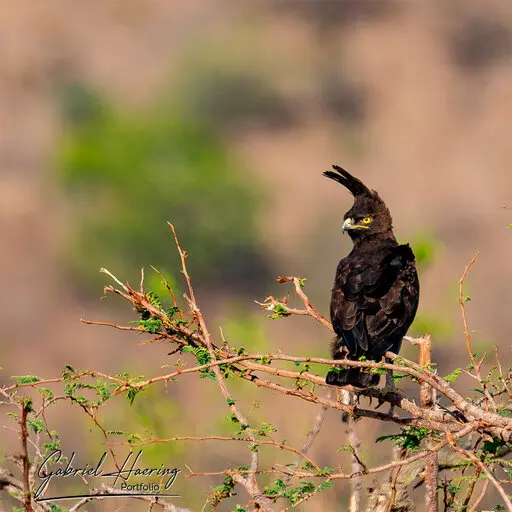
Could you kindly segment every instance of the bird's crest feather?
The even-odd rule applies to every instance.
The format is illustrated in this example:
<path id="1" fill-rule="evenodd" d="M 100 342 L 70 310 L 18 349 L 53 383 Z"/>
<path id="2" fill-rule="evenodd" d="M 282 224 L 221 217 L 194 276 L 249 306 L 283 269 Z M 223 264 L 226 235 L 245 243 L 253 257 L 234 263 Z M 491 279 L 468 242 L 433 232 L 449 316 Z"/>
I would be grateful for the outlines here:
<path id="1" fill-rule="evenodd" d="M 347 188 L 355 197 L 360 195 L 369 194 L 371 195 L 371 191 L 358 179 L 353 176 L 347 171 L 341 167 L 335 164 L 331 167 L 335 170 L 333 171 L 329 170 L 324 172 L 323 175 L 341 184 Z"/>

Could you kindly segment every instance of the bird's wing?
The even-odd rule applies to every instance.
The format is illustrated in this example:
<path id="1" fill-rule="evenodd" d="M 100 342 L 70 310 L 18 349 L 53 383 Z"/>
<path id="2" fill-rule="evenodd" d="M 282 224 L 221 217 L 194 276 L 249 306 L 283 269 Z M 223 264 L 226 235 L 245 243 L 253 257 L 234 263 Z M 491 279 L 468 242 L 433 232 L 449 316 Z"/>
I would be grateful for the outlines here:
<path id="1" fill-rule="evenodd" d="M 350 354 L 355 356 L 368 349 L 368 339 L 366 331 L 362 322 L 362 305 L 357 291 L 360 287 L 365 273 L 365 267 L 362 263 L 346 258 L 341 260 L 338 266 L 334 286 L 332 292 L 330 313 L 334 331 L 340 338 L 341 345 L 346 346 Z"/>
<path id="2" fill-rule="evenodd" d="M 387 350 L 398 349 L 402 338 L 414 317 L 418 302 L 419 285 L 414 263 L 414 256 L 408 245 L 388 248 L 375 254 L 374 259 L 358 258 L 346 258 L 339 263 L 331 303 L 331 317 L 335 332 L 341 337 L 344 344 L 352 355 L 380 356 Z"/>
<path id="3" fill-rule="evenodd" d="M 399 351 L 403 337 L 406 333 L 415 316 L 419 300 L 419 283 L 414 261 L 414 256 L 408 245 L 398 246 L 396 252 L 396 263 L 399 269 L 395 279 L 388 291 L 379 298 L 379 309 L 373 314 L 366 315 L 365 321 L 368 333 L 372 340 L 371 352 L 381 355 L 390 350 L 396 353 Z"/>

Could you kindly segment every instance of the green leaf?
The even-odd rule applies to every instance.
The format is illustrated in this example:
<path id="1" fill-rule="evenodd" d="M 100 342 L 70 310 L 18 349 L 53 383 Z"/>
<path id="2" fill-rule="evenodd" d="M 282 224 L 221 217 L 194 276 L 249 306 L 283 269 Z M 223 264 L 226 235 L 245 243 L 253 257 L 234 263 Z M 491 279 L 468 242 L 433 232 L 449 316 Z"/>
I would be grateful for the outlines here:
<path id="1" fill-rule="evenodd" d="M 48 442 L 43 443 L 43 447 L 46 453 L 47 452 L 52 452 L 60 449 L 61 446 L 60 441 L 58 438 L 54 438 L 54 439 Z"/>
<path id="2" fill-rule="evenodd" d="M 506 446 L 506 443 L 500 439 L 496 437 L 493 437 L 492 441 L 487 440 L 483 442 L 482 449 L 483 452 L 491 454 L 496 455 L 500 448 Z"/>
<path id="3" fill-rule="evenodd" d="M 138 326 L 152 334 L 157 334 L 163 330 L 163 325 L 160 319 L 153 317 L 132 321 L 128 322 L 131 324 L 139 325 Z"/>
<path id="4" fill-rule="evenodd" d="M 147 293 L 146 291 L 146 297 L 149 302 L 154 306 L 159 309 L 162 309 L 162 304 L 160 299 L 156 293 L 152 291 L 148 291 Z"/>
<path id="5" fill-rule="evenodd" d="M 22 403 L 27 411 L 29 412 L 33 411 L 33 403 L 31 398 L 29 397 L 25 397 L 22 399 Z"/>
<path id="6" fill-rule="evenodd" d="M 350 445 L 345 445 L 337 449 L 337 453 L 339 453 L 343 451 L 348 451 L 346 452 L 354 453 L 354 448 Z M 378 437 L 377 442 L 379 442 L 379 439 L 383 440 L 381 439 L 383 438 L 379 438 Z"/>
<path id="7" fill-rule="evenodd" d="M 142 391 L 142 389 L 140 388 L 130 387 L 127 392 L 127 398 L 131 406 L 132 405 L 135 399 L 135 398 L 140 391 Z"/>
<path id="8" fill-rule="evenodd" d="M 26 421 L 28 425 L 31 430 L 36 433 L 45 431 L 46 429 L 44 424 L 42 420 L 41 420 L 37 418 L 34 419 Z"/>
<path id="9" fill-rule="evenodd" d="M 274 426 L 269 423 L 263 422 L 257 430 L 256 433 L 261 436 L 265 437 L 272 433 L 277 432 L 277 430 Z"/>
<path id="10" fill-rule="evenodd" d="M 144 441 L 144 439 L 140 434 L 134 433 L 131 433 L 127 434 L 127 442 L 130 444 L 134 444 L 138 442 Z"/>
<path id="11" fill-rule="evenodd" d="M 66 509 L 61 508 L 57 506 L 54 504 L 50 504 L 50 512 L 66 512 Z"/>
<path id="12" fill-rule="evenodd" d="M 74 395 L 77 384 L 73 382 L 74 383 L 68 383 L 65 385 L 64 392 L 66 395 L 71 397 Z"/>
<path id="13" fill-rule="evenodd" d="M 47 400 L 51 400 L 54 396 L 54 394 L 50 389 L 42 387 L 41 387 L 39 388 L 38 389 L 39 393 Z"/>
<path id="14" fill-rule="evenodd" d="M 332 488 L 333 486 L 333 482 L 331 481 L 325 480 L 325 481 L 321 483 L 317 489 L 317 491 L 321 491 L 325 489 Z"/>
<path id="15" fill-rule="evenodd" d="M 274 319 L 284 318 L 290 316 L 290 313 L 286 311 L 286 309 L 280 304 L 274 304 L 271 310 L 273 312 L 269 317 L 269 318 Z"/>
<path id="16" fill-rule="evenodd" d="M 73 375 L 71 374 L 76 373 L 76 369 L 70 365 L 68 364 L 66 364 L 64 369 L 62 371 L 62 377 L 66 380 L 67 380 L 71 379 Z"/>
<path id="17" fill-rule="evenodd" d="M 448 375 L 443 378 L 446 382 L 451 383 L 455 382 L 458 377 L 462 372 L 462 369 L 460 368 L 455 369 L 452 373 Z"/>
<path id="18" fill-rule="evenodd" d="M 295 505 L 297 503 L 302 499 L 308 495 L 314 493 L 316 489 L 314 484 L 311 482 L 303 482 L 301 486 L 295 487 L 296 488 L 287 489 L 283 492 L 283 496 L 288 499 L 291 505 Z"/>
<path id="19" fill-rule="evenodd" d="M 334 472 L 334 471 L 332 468 L 328 467 L 324 467 L 324 468 L 320 470 L 315 473 L 315 476 L 328 476 Z"/>
<path id="20" fill-rule="evenodd" d="M 286 488 L 286 484 L 281 479 L 277 479 L 271 485 L 264 488 L 263 493 L 264 495 L 271 496 L 278 494 L 282 494 L 280 493 Z"/>
<path id="21" fill-rule="evenodd" d="M 412 426 L 402 427 L 400 434 L 396 434 L 377 437 L 376 442 L 381 442 L 389 439 L 394 440 L 396 445 L 406 449 L 416 450 L 420 447 L 421 441 L 433 433 L 430 429 Z"/>
<path id="22" fill-rule="evenodd" d="M 50 504 L 50 512 L 66 512 L 66 509 L 61 508 L 54 504 Z"/>
<path id="23" fill-rule="evenodd" d="M 226 476 L 222 485 L 217 486 L 213 488 L 215 495 L 214 503 L 219 503 L 220 501 L 233 495 L 232 491 L 235 485 L 232 476 Z"/>
<path id="24" fill-rule="evenodd" d="M 19 384 L 26 384 L 35 383 L 40 381 L 39 377 L 31 375 L 27 375 L 23 376 L 12 376 L 11 378 L 16 380 L 18 385 Z"/>
<path id="25" fill-rule="evenodd" d="M 109 387 L 109 385 L 100 379 L 98 379 L 98 383 L 95 387 L 98 397 L 103 401 L 105 401 L 111 398 L 111 393 Z"/>

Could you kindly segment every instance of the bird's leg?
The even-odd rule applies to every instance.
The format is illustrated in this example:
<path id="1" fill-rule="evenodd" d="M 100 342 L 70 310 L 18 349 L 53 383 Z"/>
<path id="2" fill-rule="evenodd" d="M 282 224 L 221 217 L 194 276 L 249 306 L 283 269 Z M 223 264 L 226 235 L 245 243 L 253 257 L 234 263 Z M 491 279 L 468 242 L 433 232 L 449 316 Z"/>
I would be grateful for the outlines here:
<path id="1" fill-rule="evenodd" d="M 378 403 L 376 410 L 380 407 L 385 403 L 384 396 L 388 394 L 403 396 L 401 392 L 396 388 L 395 382 L 393 378 L 393 372 L 390 370 L 386 370 L 385 385 L 382 389 L 379 396 Z M 393 415 L 394 411 L 394 405 L 390 405 L 389 415 Z M 389 358 L 385 358 L 386 363 L 390 363 L 392 362 Z"/>
<path id="2" fill-rule="evenodd" d="M 386 370 L 385 385 L 383 392 L 386 393 L 390 393 L 397 394 L 397 389 L 393 378 L 393 374 L 392 370 Z M 390 404 L 389 415 L 391 416 L 394 412 L 394 405 Z M 388 364 L 392 364 L 392 360 L 386 357 L 384 361 Z"/>
<path id="3" fill-rule="evenodd" d="M 359 394 L 345 389 L 340 389 L 339 401 L 348 406 L 355 405 L 359 405 Z M 351 418 L 350 414 L 346 412 L 343 412 L 340 417 L 341 421 L 344 423 L 348 423 Z M 352 418 L 353 420 L 357 419 L 357 416 Z"/>
<path id="4" fill-rule="evenodd" d="M 337 390 L 339 402 L 340 401 L 348 406 L 354 405 L 359 403 L 359 395 L 351 391 L 341 388 L 343 389 Z M 343 412 L 340 417 L 340 418 L 343 423 L 347 423 L 351 420 L 349 413 Z M 348 360 L 348 350 L 346 347 L 342 346 L 340 350 L 343 359 Z"/>

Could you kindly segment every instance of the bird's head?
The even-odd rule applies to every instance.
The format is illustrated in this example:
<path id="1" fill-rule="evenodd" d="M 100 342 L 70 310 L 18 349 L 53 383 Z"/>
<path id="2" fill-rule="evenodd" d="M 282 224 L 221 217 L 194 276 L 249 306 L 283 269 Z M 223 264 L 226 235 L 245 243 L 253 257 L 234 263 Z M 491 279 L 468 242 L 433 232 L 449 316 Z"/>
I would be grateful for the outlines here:
<path id="1" fill-rule="evenodd" d="M 351 209 L 345 215 L 342 230 L 345 234 L 346 231 L 353 240 L 359 239 L 374 234 L 386 232 L 392 230 L 392 219 L 389 211 L 387 207 L 376 191 L 368 189 L 362 182 L 337 165 L 333 165 L 334 171 L 325 171 L 323 175 L 343 185 L 351 192 L 354 197 L 354 203 Z"/>

